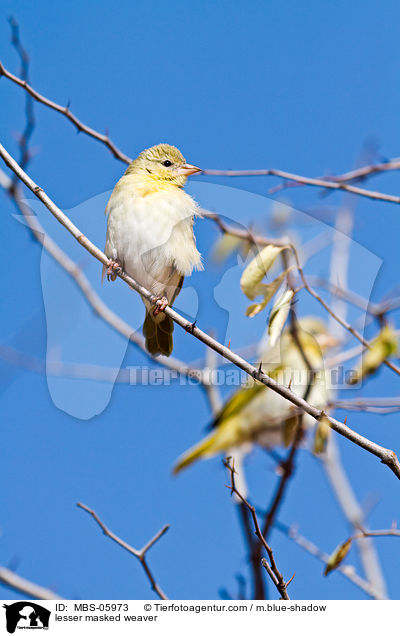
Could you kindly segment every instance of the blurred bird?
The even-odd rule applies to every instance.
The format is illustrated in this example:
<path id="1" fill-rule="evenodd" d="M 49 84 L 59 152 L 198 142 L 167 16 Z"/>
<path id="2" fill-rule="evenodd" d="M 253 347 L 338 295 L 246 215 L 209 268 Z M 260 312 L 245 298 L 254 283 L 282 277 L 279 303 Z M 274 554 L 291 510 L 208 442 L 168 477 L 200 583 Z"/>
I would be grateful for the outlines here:
<path id="1" fill-rule="evenodd" d="M 108 219 L 105 252 L 110 261 L 108 268 L 103 267 L 103 275 L 107 272 L 107 278 L 113 280 L 123 270 L 158 298 L 155 307 L 145 298 L 146 313 L 143 328 L 147 350 L 153 355 L 170 355 L 173 348 L 173 321 L 162 312 L 168 304 L 172 305 L 182 287 L 184 276 L 190 275 L 194 269 L 202 269 L 201 256 L 197 249 L 193 229 L 194 217 L 200 213 L 197 204 L 183 189 L 188 176 L 200 172 L 200 168 L 187 164 L 179 149 L 167 144 L 161 144 L 145 150 L 132 162 L 114 188 L 106 209 Z"/>
<path id="2" fill-rule="evenodd" d="M 294 405 L 260 382 L 250 380 L 251 384 L 244 385 L 229 398 L 211 425 L 213 430 L 209 435 L 181 456 L 174 468 L 175 474 L 199 458 L 205 459 L 219 453 L 229 454 L 238 449 L 249 451 L 253 442 L 268 448 L 282 444 L 287 445 L 291 443 L 297 426 L 298 411 Z M 278 382 L 287 386 L 300 397 L 304 396 L 308 387 L 309 371 L 304 358 L 288 327 L 275 346 L 262 352 L 263 370 Z M 318 370 L 306 400 L 316 407 L 322 409 L 326 407 L 330 397 L 327 378 L 323 366 L 323 355 L 327 348 L 337 343 L 329 334 L 325 326 L 320 320 L 310 317 L 299 320 L 297 333 L 300 344 L 312 368 Z M 309 427 L 315 424 L 315 419 L 306 414 L 302 417 L 304 426 Z"/>

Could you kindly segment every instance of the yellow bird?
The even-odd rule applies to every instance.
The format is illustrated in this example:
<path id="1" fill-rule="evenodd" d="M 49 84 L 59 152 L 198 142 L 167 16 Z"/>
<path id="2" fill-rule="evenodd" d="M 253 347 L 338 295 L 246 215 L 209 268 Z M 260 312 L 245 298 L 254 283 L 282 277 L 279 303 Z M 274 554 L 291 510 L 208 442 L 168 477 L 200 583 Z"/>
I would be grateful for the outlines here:
<path id="1" fill-rule="evenodd" d="M 105 252 L 110 261 L 108 269 L 103 266 L 103 277 L 106 270 L 108 279 L 115 280 L 117 273 L 123 270 L 158 298 L 156 308 L 145 298 L 146 313 L 143 329 L 147 350 L 153 355 L 170 355 L 173 347 L 173 321 L 162 312 L 168 304 L 172 304 L 179 293 L 185 276 L 190 275 L 194 269 L 202 269 L 201 256 L 197 248 L 193 230 L 194 218 L 200 215 L 197 204 L 183 189 L 188 176 L 200 172 L 199 168 L 187 163 L 179 150 L 169 144 L 161 144 L 145 150 L 132 162 L 114 188 L 106 209 L 108 219 Z"/>
<path id="2" fill-rule="evenodd" d="M 206 459 L 220 453 L 229 454 L 239 447 L 249 451 L 253 442 L 268 448 L 282 444 L 288 445 L 292 439 L 296 424 L 298 411 L 294 405 L 261 383 L 250 380 L 250 384 L 244 385 L 229 398 L 212 424 L 212 432 L 196 445 L 181 456 L 174 468 L 175 474 L 199 458 Z M 303 357 L 288 327 L 276 345 L 262 354 L 263 370 L 278 382 L 287 386 L 290 382 L 291 390 L 300 397 L 304 396 L 308 386 L 309 372 Z M 325 408 L 330 398 L 330 390 L 327 374 L 323 367 L 323 352 L 335 343 L 322 322 L 314 318 L 305 318 L 299 321 L 298 334 L 300 343 L 312 367 L 318 371 L 306 400 L 319 409 Z M 303 423 L 307 426 L 314 425 L 316 420 L 304 414 Z"/>

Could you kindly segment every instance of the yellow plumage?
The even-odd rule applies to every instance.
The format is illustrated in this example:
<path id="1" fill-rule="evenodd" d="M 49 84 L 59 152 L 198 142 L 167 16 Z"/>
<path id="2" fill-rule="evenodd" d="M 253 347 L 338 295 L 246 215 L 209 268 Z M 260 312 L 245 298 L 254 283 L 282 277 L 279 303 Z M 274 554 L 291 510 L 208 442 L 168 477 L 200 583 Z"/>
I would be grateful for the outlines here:
<path id="1" fill-rule="evenodd" d="M 115 187 L 106 209 L 108 217 L 105 253 L 110 259 L 109 275 L 112 279 L 119 266 L 139 283 L 160 299 L 160 306 L 173 303 L 182 286 L 184 276 L 190 275 L 194 269 L 202 269 L 201 257 L 197 249 L 193 229 L 194 217 L 199 214 L 196 202 L 182 189 L 188 176 L 201 170 L 187 163 L 178 149 L 167 144 L 160 144 L 142 152 L 130 165 Z M 146 312 L 143 330 L 148 351 L 153 355 L 163 354 L 167 356 L 171 354 L 173 345 L 172 334 L 174 324 L 168 316 L 154 308 L 149 301 L 145 300 Z"/>
<path id="2" fill-rule="evenodd" d="M 294 432 L 293 419 L 297 414 L 294 406 L 284 398 L 261 383 L 250 380 L 251 384 L 244 385 L 230 397 L 212 424 L 213 430 L 210 434 L 181 457 L 174 468 L 174 473 L 178 472 L 200 458 L 208 458 L 220 453 L 228 453 L 239 447 L 249 447 L 254 443 L 267 447 L 290 443 Z M 264 370 L 279 383 L 286 385 L 291 381 L 291 390 L 303 398 L 308 385 L 309 374 L 302 355 L 287 328 L 276 345 L 261 356 Z M 314 369 L 320 369 L 323 362 L 323 351 L 332 343 L 324 325 L 315 319 L 304 319 L 300 322 L 299 337 L 302 347 Z M 329 387 L 323 368 L 317 375 L 308 396 L 308 402 L 319 408 L 324 408 L 329 400 Z M 312 425 L 315 421 L 309 416 L 304 416 L 304 425 Z"/>

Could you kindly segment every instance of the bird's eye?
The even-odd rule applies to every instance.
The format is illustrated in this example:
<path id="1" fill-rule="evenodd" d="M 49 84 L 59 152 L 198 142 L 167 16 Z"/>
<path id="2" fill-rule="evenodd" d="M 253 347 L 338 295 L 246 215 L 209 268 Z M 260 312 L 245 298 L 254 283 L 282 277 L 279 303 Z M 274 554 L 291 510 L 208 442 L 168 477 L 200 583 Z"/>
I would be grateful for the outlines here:
<path id="1" fill-rule="evenodd" d="M 163 164 L 165 167 L 169 167 L 173 164 L 172 163 L 171 161 L 167 159 L 167 161 L 166 159 L 163 163 Z"/>

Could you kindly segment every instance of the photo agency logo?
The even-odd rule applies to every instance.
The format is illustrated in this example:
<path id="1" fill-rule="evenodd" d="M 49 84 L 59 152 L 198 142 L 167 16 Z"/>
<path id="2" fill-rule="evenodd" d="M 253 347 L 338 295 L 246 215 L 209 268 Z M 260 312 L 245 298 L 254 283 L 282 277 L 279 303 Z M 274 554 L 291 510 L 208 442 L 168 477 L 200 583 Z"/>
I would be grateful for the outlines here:
<path id="1" fill-rule="evenodd" d="M 51 612 L 47 609 L 35 603 L 28 601 L 21 601 L 10 604 L 4 604 L 6 619 L 6 626 L 7 632 L 11 634 L 15 633 L 16 629 L 48 629 Z"/>
<path id="2" fill-rule="evenodd" d="M 116 383 L 150 386 L 199 383 L 199 374 L 181 373 L 174 363 L 184 359 L 190 367 L 211 373 L 210 381 L 215 385 L 238 387 L 246 380 L 246 374 L 218 357 L 215 370 L 207 370 L 203 354 L 183 331 L 175 325 L 172 358 L 160 358 L 161 365 L 143 357 L 143 325 L 145 310 L 140 296 L 122 282 L 101 282 L 101 265 L 67 234 L 60 224 L 55 223 L 39 201 L 29 200 L 27 204 L 38 217 L 47 238 L 47 233 L 65 252 L 85 282 L 77 283 L 43 248 L 40 267 L 45 319 L 40 315 L 40 328 L 46 323 L 47 351 L 43 366 L 51 399 L 57 408 L 78 419 L 87 420 L 103 412 L 110 401 Z M 366 309 L 382 260 L 363 246 L 330 225 L 335 215 L 322 208 L 308 214 L 264 196 L 231 187 L 203 182 L 191 182 L 186 189 L 203 210 L 215 211 L 227 226 L 233 227 L 245 234 L 250 226 L 252 233 L 295 244 L 306 276 L 327 304 L 339 314 L 345 312 L 347 321 L 363 335 L 371 317 Z M 268 349 L 268 324 L 273 306 L 282 289 L 277 287 L 275 296 L 257 313 L 240 286 L 243 271 L 262 249 L 234 236 L 227 240 L 212 220 L 197 218 L 194 227 L 198 248 L 202 254 L 204 270 L 186 277 L 172 307 L 187 319 L 254 364 L 262 360 L 268 373 L 270 358 L 263 353 Z M 105 246 L 106 220 L 102 214 L 112 193 L 104 192 L 67 211 L 68 216 L 93 243 L 101 248 Z M 299 318 L 314 316 L 323 321 L 327 329 L 345 345 L 348 335 L 302 287 L 294 266 L 292 276 L 299 282 L 296 303 Z M 359 357 L 348 362 L 337 361 L 332 369 L 324 368 L 324 382 L 334 389 L 348 388 L 353 385 Z M 347 288 L 356 290 L 365 303 L 346 304 L 339 296 L 342 279 L 340 268 L 334 263 L 338 245 L 347 255 Z M 280 256 L 259 286 L 262 291 L 278 280 L 285 284 Z M 297 381 L 298 386 L 307 387 L 309 379 L 306 371 Z M 296 368 L 288 366 L 284 382 L 288 385 Z M 255 297 L 256 305 L 263 305 L 263 299 Z M 191 360 L 200 355 L 203 359 Z"/>

